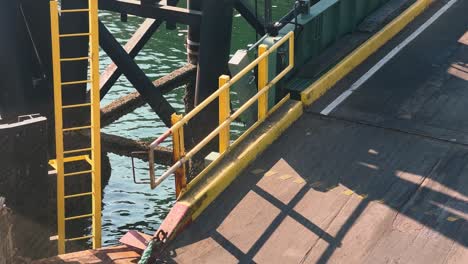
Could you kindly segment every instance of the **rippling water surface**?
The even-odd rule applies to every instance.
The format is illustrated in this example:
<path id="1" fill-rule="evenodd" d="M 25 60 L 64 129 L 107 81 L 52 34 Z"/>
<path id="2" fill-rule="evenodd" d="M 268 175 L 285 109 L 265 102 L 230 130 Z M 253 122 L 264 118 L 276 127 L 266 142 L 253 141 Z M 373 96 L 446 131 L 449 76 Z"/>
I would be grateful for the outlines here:
<path id="1" fill-rule="evenodd" d="M 138 230 L 150 234 L 155 231 L 170 209 L 175 200 L 174 179 L 170 178 L 154 191 L 147 185 L 137 185 L 133 183 L 130 158 L 109 153 L 112 170 L 112 174 L 108 184 L 104 189 L 103 200 L 103 245 L 117 244 L 118 239 L 129 230 Z M 168 31 L 163 24 L 136 58 L 138 64 L 152 80 L 159 78 L 184 65 L 186 61 L 186 51 L 184 45 L 186 34 L 186 27 L 179 24 L 177 30 Z M 148 105 L 146 105 L 124 116 L 112 124 L 102 129 L 103 132 L 135 139 L 146 140 L 151 140 L 165 131 L 165 127 Z M 101 12 L 100 17 L 121 44 L 125 44 L 144 19 L 129 16 L 127 23 L 121 23 L 119 14 Z M 246 48 L 247 45 L 255 42 L 255 33 L 240 15 L 236 14 L 234 18 L 232 52 L 238 49 Z M 102 101 L 102 107 L 120 97 L 134 91 L 132 85 L 122 76 Z M 164 96 L 179 113 L 183 113 L 183 86 Z M 293 0 L 273 0 L 274 6 L 273 14 L 276 19 L 292 7 Z M 146 162 L 135 160 L 139 177 L 147 177 L 148 173 Z M 101 59 L 101 71 L 112 61 L 103 53 Z M 242 129 L 239 124 L 232 127 L 234 133 Z M 165 166 L 158 166 L 159 174 L 164 170 Z"/>

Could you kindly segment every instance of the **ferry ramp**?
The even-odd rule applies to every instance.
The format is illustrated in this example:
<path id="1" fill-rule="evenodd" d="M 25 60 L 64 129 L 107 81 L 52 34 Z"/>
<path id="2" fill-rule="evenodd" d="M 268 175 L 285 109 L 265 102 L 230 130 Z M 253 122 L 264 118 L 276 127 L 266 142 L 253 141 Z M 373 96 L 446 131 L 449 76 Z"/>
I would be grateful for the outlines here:
<path id="1" fill-rule="evenodd" d="M 223 191 L 205 210 L 202 214 L 175 238 L 165 253 L 166 262 L 186 263 L 468 263 L 468 4 L 467 0 L 439 1 L 381 49 L 334 86 L 331 91 L 310 106 L 304 108 L 302 116 L 293 124 Z M 306 77 L 310 69 L 306 69 L 299 75 Z"/>

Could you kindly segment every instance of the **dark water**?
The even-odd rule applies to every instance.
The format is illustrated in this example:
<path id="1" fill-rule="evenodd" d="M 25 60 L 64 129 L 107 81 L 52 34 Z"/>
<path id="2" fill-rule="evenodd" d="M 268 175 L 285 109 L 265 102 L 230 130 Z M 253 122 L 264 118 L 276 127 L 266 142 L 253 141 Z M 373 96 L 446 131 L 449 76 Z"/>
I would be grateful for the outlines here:
<path id="1" fill-rule="evenodd" d="M 151 234 L 156 230 L 170 209 L 175 200 L 174 179 L 170 178 L 154 191 L 147 185 L 137 185 L 133 183 L 130 158 L 109 153 L 112 169 L 112 175 L 107 186 L 105 187 L 103 197 L 103 245 L 117 244 L 118 239 L 129 230 L 137 230 Z M 138 64 L 152 80 L 159 78 L 184 65 L 186 61 L 186 51 L 184 45 L 186 34 L 186 27 L 180 24 L 176 30 L 168 32 L 163 25 L 136 58 Z M 102 129 L 103 132 L 130 138 L 150 141 L 164 132 L 166 128 L 158 119 L 156 114 L 146 105 L 124 116 L 109 126 Z M 144 19 L 129 16 L 127 24 L 119 21 L 120 16 L 116 14 L 101 12 L 100 17 L 117 39 L 124 45 L 133 33 Z M 238 49 L 244 49 L 249 44 L 255 43 L 255 33 L 240 15 L 235 14 L 233 31 L 232 54 Z M 102 101 L 102 107 L 119 97 L 134 91 L 134 89 L 125 77 L 121 77 Z M 183 88 L 179 87 L 165 97 L 179 113 L 183 113 Z M 292 7 L 294 0 L 273 0 L 273 18 L 279 18 Z M 148 176 L 147 163 L 136 159 L 136 165 L 138 169 L 138 176 L 142 178 Z M 109 58 L 102 53 L 101 60 L 101 71 L 110 63 Z M 241 125 L 232 125 L 234 134 L 242 129 Z M 159 166 L 157 174 L 163 172 L 165 166 Z"/>

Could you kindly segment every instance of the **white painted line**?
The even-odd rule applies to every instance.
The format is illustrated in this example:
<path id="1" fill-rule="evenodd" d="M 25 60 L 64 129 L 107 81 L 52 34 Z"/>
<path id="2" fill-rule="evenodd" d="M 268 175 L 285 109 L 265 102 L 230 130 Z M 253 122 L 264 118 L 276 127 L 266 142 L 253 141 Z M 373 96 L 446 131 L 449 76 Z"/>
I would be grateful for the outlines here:
<path id="1" fill-rule="evenodd" d="M 358 89 L 379 70 L 389 61 L 418 36 L 442 15 L 452 6 L 459 0 L 452 0 L 447 3 L 439 10 L 428 20 L 407 38 L 399 44 L 383 58 L 352 85 L 349 89 L 344 92 L 332 102 L 324 109 L 321 112 L 321 114 L 326 115 L 330 114 L 333 110 L 349 97 L 352 93 Z"/>

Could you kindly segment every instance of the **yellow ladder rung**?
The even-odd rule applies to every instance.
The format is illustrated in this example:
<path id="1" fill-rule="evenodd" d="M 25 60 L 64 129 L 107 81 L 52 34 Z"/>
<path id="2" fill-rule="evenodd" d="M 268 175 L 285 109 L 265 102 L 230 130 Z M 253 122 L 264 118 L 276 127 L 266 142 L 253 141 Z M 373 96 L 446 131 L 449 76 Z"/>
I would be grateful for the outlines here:
<path id="1" fill-rule="evenodd" d="M 78 81 L 62 82 L 61 85 L 63 86 L 67 85 L 82 84 L 90 83 L 93 81 L 91 80 L 80 80 L 82 81 Z"/>
<path id="2" fill-rule="evenodd" d="M 61 58 L 60 61 L 63 62 L 69 62 L 76 61 L 89 60 L 92 58 L 88 57 L 75 57 L 73 58 Z"/>
<path id="3" fill-rule="evenodd" d="M 59 37 L 61 38 L 76 37 L 90 36 L 90 33 L 71 33 L 69 34 L 60 34 Z"/>
<path id="4" fill-rule="evenodd" d="M 86 159 L 88 155 L 80 155 L 78 156 L 66 157 L 63 159 L 64 163 L 68 162 L 72 162 L 77 161 L 86 160 Z"/>
<path id="5" fill-rule="evenodd" d="M 64 163 L 78 161 L 82 160 L 86 160 L 89 164 L 89 159 L 88 155 L 79 155 L 81 156 L 65 157 L 63 160 Z M 55 169 L 57 169 L 57 163 L 56 159 L 51 159 L 53 160 L 49 160 L 49 165 L 53 167 Z M 68 153 L 79 152 L 82 150 L 84 151 L 88 149 L 81 149 L 79 150 L 74 150 L 68 151 Z M 64 153 L 67 153 L 67 151 L 64 151 Z"/>
<path id="6" fill-rule="evenodd" d="M 91 238 L 95 237 L 92 235 L 87 235 L 89 236 L 85 236 L 73 238 L 65 239 L 66 242 L 73 241 L 82 240 Z"/>
<path id="7" fill-rule="evenodd" d="M 93 127 L 91 126 L 84 126 L 80 127 L 75 127 L 65 128 L 61 131 L 65 132 L 72 131 L 87 129 L 91 129 Z"/>
<path id="8" fill-rule="evenodd" d="M 69 173 L 65 173 L 64 175 L 65 177 L 72 176 L 80 175 L 85 174 L 91 173 L 94 171 L 92 170 L 87 170 L 85 171 L 81 171 Z"/>
<path id="9" fill-rule="evenodd" d="M 93 215 L 92 213 L 90 214 L 81 215 L 70 217 L 65 218 L 65 221 L 74 220 L 86 218 L 92 217 Z"/>
<path id="10" fill-rule="evenodd" d="M 63 109 L 77 108 L 80 107 L 91 106 L 91 103 L 82 103 L 84 104 L 80 104 L 66 105 L 62 106 Z"/>
<path id="11" fill-rule="evenodd" d="M 74 198 L 86 196 L 94 194 L 92 192 L 88 192 L 86 193 L 81 193 L 70 195 L 68 195 L 64 196 L 65 199 Z"/>
<path id="12" fill-rule="evenodd" d="M 63 152 L 64 154 L 68 154 L 81 152 L 90 151 L 93 149 L 91 148 L 84 148 L 82 149 L 68 150 Z"/>
<path id="13" fill-rule="evenodd" d="M 60 13 L 71 13 L 84 12 L 88 12 L 91 10 L 87 9 L 67 9 L 63 10 L 64 9 L 60 10 Z"/>

